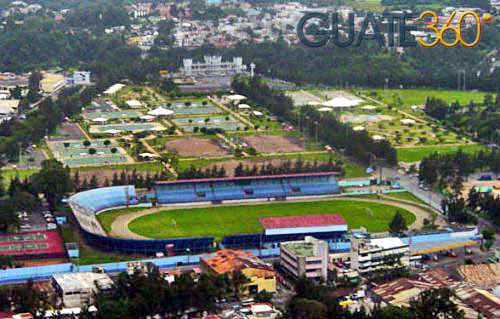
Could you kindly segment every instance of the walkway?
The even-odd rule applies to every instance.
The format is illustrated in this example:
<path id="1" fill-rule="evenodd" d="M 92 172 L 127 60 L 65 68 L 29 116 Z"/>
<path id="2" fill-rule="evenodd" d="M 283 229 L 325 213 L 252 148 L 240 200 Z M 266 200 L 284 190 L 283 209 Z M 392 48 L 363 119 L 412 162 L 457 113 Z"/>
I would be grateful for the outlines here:
<path id="1" fill-rule="evenodd" d="M 217 106 L 223 110 L 230 113 L 232 116 L 236 118 L 242 122 L 246 125 L 253 129 L 255 129 L 255 125 L 251 123 L 251 122 L 244 118 L 239 114 L 227 107 L 217 100 L 210 97 L 208 97 L 209 100 Z"/>
<path id="2" fill-rule="evenodd" d="M 113 222 L 111 226 L 111 236 L 122 238 L 137 239 L 148 239 L 147 237 L 141 236 L 129 230 L 128 226 L 130 222 L 140 217 L 160 212 L 171 210 L 225 206 L 258 205 L 265 205 L 271 202 L 264 200 L 260 202 L 234 203 L 217 205 L 207 204 L 171 207 L 158 207 L 119 216 Z M 412 213 L 416 216 L 416 220 L 409 228 L 412 230 L 422 229 L 423 225 L 423 221 L 426 217 L 430 221 L 431 217 L 428 210 L 414 205 L 386 199 L 381 200 L 365 198 L 347 197 L 338 197 L 331 197 L 318 199 L 304 198 L 289 198 L 288 201 L 293 202 L 329 201 L 334 200 L 355 201 L 373 203 L 383 204 L 404 209 Z"/>
<path id="3" fill-rule="evenodd" d="M 160 158 L 161 156 L 161 154 L 156 151 L 147 141 L 146 139 L 142 139 L 141 142 L 145 147 L 148 151 L 154 154 Z M 178 175 L 174 168 L 169 164 L 167 163 L 162 162 L 163 166 L 175 177 L 179 176 Z"/>

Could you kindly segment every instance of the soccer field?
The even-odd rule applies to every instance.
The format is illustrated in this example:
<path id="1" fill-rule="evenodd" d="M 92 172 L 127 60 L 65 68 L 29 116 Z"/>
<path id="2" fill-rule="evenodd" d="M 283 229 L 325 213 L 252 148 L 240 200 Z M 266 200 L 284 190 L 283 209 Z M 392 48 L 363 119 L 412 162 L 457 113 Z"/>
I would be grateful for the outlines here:
<path id="1" fill-rule="evenodd" d="M 340 214 L 345 218 L 350 229 L 363 226 L 372 232 L 387 231 L 389 223 L 397 210 L 401 211 L 408 225 L 412 224 L 416 218 L 412 213 L 399 208 L 382 204 L 349 200 L 334 200 L 329 201 L 283 203 L 201 208 L 170 210 L 141 217 L 134 220 L 129 224 L 129 230 L 143 236 L 150 238 L 166 238 L 204 236 L 214 236 L 219 242 L 224 235 L 257 233 L 263 230 L 258 219 L 262 217 L 328 214 Z"/>

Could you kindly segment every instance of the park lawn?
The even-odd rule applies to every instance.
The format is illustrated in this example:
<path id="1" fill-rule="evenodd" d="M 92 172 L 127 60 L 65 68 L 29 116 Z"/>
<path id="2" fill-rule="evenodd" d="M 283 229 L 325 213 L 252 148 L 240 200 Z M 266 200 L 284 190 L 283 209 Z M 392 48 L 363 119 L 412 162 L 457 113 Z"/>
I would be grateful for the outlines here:
<path id="1" fill-rule="evenodd" d="M 220 241 L 224 235 L 260 233 L 263 229 L 259 222 L 259 218 L 265 217 L 328 214 L 340 214 L 345 218 L 350 229 L 357 228 L 363 226 L 372 232 L 386 231 L 390 222 L 396 211 L 401 211 L 408 225 L 415 221 L 415 216 L 409 212 L 402 209 L 382 204 L 347 200 L 283 203 L 202 208 L 182 209 L 165 211 L 157 214 L 147 215 L 134 220 L 128 225 L 131 231 L 143 236 L 151 238 L 166 238 L 204 236 L 213 236 Z M 175 220 L 176 227 L 172 226 Z"/>
<path id="2" fill-rule="evenodd" d="M 114 220 L 119 216 L 139 211 L 144 210 L 144 208 L 123 208 L 125 209 L 120 209 L 112 210 L 101 213 L 97 215 L 97 218 L 101 225 L 108 234 L 111 232 L 111 226 Z"/>
<path id="3" fill-rule="evenodd" d="M 395 95 L 400 97 L 403 103 L 403 106 L 408 107 L 414 105 L 424 105 L 427 97 L 436 97 L 444 100 L 450 103 L 458 100 L 461 105 L 468 105 L 471 100 L 477 103 L 482 103 L 484 96 L 489 93 L 483 92 L 479 92 L 448 90 L 424 89 L 392 89 L 384 90 L 380 89 L 374 90 L 367 89 L 363 94 L 369 95 L 370 92 L 375 91 L 382 97 L 383 102 L 390 103 L 394 100 L 393 96 Z"/>
<path id="4" fill-rule="evenodd" d="M 394 198 L 401 199 L 414 202 L 418 204 L 426 205 L 428 203 L 426 203 L 416 196 L 409 192 L 395 192 L 393 193 L 389 193 L 385 194 L 386 196 Z"/>
<path id="5" fill-rule="evenodd" d="M 16 174 L 22 180 L 26 178 L 39 171 L 39 169 L 30 169 L 18 170 L 11 169 L 7 170 L 4 170 L 1 172 L 3 179 L 4 186 L 8 187 L 10 185 L 10 181 L 16 177 Z"/>
<path id="6" fill-rule="evenodd" d="M 450 146 L 442 145 L 420 147 L 404 148 L 397 148 L 397 154 L 399 162 L 416 162 L 420 161 L 425 157 L 435 152 L 442 153 L 451 153 L 456 151 L 460 149 L 467 153 L 471 153 L 476 152 L 484 148 L 484 146 L 477 144 L 465 144 L 458 146 L 454 145 Z"/>

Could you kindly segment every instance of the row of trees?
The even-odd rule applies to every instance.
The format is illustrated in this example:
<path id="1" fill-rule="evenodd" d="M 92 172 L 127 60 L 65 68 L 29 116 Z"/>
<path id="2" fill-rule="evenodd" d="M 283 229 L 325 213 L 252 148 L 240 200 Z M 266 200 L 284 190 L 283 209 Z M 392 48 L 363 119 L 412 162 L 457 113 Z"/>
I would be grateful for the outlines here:
<path id="1" fill-rule="evenodd" d="M 500 174 L 500 151 L 496 150 L 492 151 L 485 151 L 481 150 L 474 153 L 466 153 L 460 149 L 455 152 L 443 154 L 437 152 L 423 158 L 420 164 L 419 175 L 419 180 L 429 185 L 433 185 L 437 184 L 444 187 L 451 184 L 459 177 L 465 177 L 478 170 L 481 171 L 490 170 L 496 174 Z"/>
<path id="2" fill-rule="evenodd" d="M 268 108 L 270 112 L 287 121 L 294 123 L 301 128 L 305 129 L 310 136 L 316 136 L 324 142 L 340 150 L 344 150 L 346 154 L 355 158 L 365 164 L 369 164 L 377 159 L 385 159 L 389 165 L 397 165 L 397 154 L 395 148 L 392 147 L 388 141 L 374 141 L 366 131 L 359 132 L 353 130 L 349 124 L 343 123 L 333 114 L 329 112 L 320 112 L 315 108 L 311 106 L 302 106 L 294 113 L 293 103 L 291 99 L 280 92 L 273 91 L 257 77 L 251 79 L 240 77 L 233 79 L 232 87 L 235 91 L 246 96 L 256 105 L 264 105 Z"/>
<path id="3" fill-rule="evenodd" d="M 136 169 L 130 170 L 123 170 L 120 172 L 114 172 L 111 180 L 107 177 L 102 178 L 98 178 L 96 174 L 92 174 L 90 178 L 86 177 L 81 178 L 79 170 L 73 174 L 72 179 L 73 186 L 75 191 L 82 191 L 100 187 L 128 185 L 133 185 L 138 188 L 144 188 L 151 189 L 156 181 L 165 180 L 168 178 L 167 173 L 163 171 L 152 174 L 149 171 L 145 173 L 140 173 Z"/>
<path id="4" fill-rule="evenodd" d="M 326 172 L 336 172 L 343 173 L 341 160 L 336 162 L 331 159 L 325 162 L 311 161 L 306 161 L 299 159 L 293 162 L 289 160 L 281 162 L 279 165 L 274 165 L 270 162 L 261 164 L 254 164 L 253 166 L 245 165 L 241 162 L 235 167 L 233 175 L 236 177 L 247 176 L 263 176 L 270 175 L 293 174 L 303 173 Z M 219 178 L 227 176 L 224 166 L 213 165 L 212 167 L 204 169 L 197 168 L 192 165 L 187 169 L 179 174 L 179 179 Z"/>

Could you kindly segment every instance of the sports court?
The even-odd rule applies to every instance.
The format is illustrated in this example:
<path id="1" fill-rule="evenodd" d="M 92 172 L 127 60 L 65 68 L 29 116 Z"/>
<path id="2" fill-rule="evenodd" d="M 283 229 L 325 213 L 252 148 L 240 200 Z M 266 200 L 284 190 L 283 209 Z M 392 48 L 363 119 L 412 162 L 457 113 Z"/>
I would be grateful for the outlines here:
<path id="1" fill-rule="evenodd" d="M 194 128 L 197 127 L 200 129 L 203 127 L 215 129 L 216 128 L 222 129 L 226 131 L 230 131 L 243 130 L 246 126 L 231 116 L 211 116 L 209 117 L 199 117 L 181 118 L 177 118 L 172 121 L 178 126 L 189 132 L 193 132 Z M 205 120 L 210 119 L 207 121 Z"/>
<path id="2" fill-rule="evenodd" d="M 70 158 L 61 159 L 65 164 L 71 167 L 74 166 L 96 166 L 116 164 L 129 163 L 133 163 L 132 159 L 126 155 L 122 154 L 116 154 L 111 155 L 103 156 L 90 155 L 86 157 Z"/>
<path id="3" fill-rule="evenodd" d="M 138 118 L 143 115 L 141 112 L 130 110 L 121 110 L 123 111 L 103 112 L 94 112 L 84 113 L 83 116 L 87 119 L 91 120 L 98 119 L 100 118 L 109 120 L 124 119 L 131 119 Z"/>
<path id="4" fill-rule="evenodd" d="M 31 259 L 52 258 L 64 258 L 66 255 L 64 248 L 62 239 L 57 231 L 46 231 L 44 232 L 34 232 L 0 235 L 0 255 L 9 256 L 15 259 L 22 259 L 27 258 Z"/>
<path id="5" fill-rule="evenodd" d="M 292 92 L 287 92 L 286 95 L 292 99 L 294 106 L 299 106 L 306 105 L 312 102 L 320 104 L 324 102 L 322 99 L 306 91 L 290 91 Z"/>
<path id="6" fill-rule="evenodd" d="M 96 125 L 91 125 L 89 131 L 93 134 L 106 133 L 106 131 L 112 130 L 126 133 L 127 132 L 134 132 L 132 133 L 147 131 L 162 131 L 167 129 L 159 123 L 155 122 L 149 123 L 128 123 L 118 124 Z"/>
<path id="7" fill-rule="evenodd" d="M 192 102 L 189 106 L 182 102 L 175 102 L 168 108 L 172 109 L 176 115 L 187 115 L 210 114 L 217 114 L 223 112 L 219 108 L 209 102 L 205 105 L 202 104 L 202 102 Z"/>

